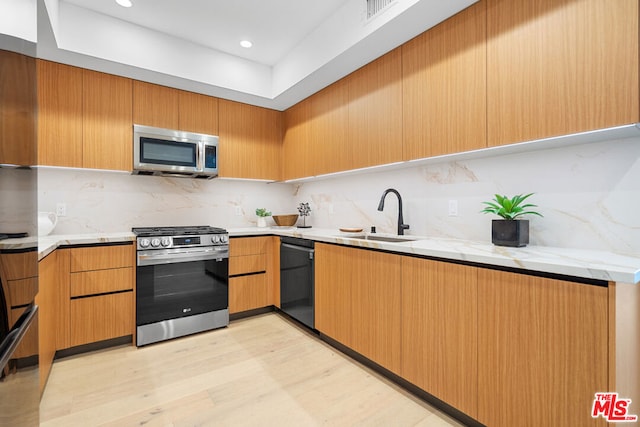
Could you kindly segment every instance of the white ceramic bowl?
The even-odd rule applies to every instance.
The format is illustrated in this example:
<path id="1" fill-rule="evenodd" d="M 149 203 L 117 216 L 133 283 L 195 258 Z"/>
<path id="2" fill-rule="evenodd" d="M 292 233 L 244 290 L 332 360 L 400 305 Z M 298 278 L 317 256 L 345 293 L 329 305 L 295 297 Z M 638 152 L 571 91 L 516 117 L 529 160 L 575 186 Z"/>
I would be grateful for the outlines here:
<path id="1" fill-rule="evenodd" d="M 45 236 L 51 233 L 55 227 L 57 223 L 57 215 L 53 212 L 38 212 L 38 236 Z"/>

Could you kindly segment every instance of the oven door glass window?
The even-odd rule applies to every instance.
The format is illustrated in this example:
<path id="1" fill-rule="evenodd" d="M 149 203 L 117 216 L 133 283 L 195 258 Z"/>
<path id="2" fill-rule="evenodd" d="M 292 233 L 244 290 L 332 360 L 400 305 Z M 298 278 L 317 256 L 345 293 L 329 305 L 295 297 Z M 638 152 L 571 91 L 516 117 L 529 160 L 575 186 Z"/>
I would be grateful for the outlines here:
<path id="1" fill-rule="evenodd" d="M 138 326 L 173 319 L 220 310 L 228 308 L 228 258 L 217 260 L 198 261 L 144 266 L 137 266 L 136 314 Z"/>

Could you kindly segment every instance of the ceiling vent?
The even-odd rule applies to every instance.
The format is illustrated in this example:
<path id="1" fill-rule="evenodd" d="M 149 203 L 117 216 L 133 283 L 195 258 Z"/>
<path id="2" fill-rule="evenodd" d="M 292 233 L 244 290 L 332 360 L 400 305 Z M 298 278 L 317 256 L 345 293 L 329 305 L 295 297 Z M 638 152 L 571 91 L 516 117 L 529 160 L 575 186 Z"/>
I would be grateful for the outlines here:
<path id="1" fill-rule="evenodd" d="M 383 12 L 391 5 L 398 0 L 366 0 L 366 20 L 369 21 L 379 15 Z"/>

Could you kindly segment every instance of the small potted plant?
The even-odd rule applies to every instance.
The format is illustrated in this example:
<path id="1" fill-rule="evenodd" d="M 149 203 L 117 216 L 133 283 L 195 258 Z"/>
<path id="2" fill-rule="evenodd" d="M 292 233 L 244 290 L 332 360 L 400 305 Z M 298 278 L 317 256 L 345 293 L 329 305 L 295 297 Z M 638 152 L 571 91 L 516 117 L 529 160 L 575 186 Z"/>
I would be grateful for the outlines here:
<path id="1" fill-rule="evenodd" d="M 273 214 L 271 212 L 266 210 L 266 208 L 257 208 L 255 212 L 258 217 L 257 224 L 258 227 L 266 227 L 267 225 L 266 221 L 266 217 L 270 216 Z"/>
<path id="2" fill-rule="evenodd" d="M 480 212 L 495 214 L 504 219 L 492 220 L 492 243 L 499 246 L 522 247 L 529 243 L 529 221 L 524 219 L 520 219 L 521 216 L 530 214 L 542 217 L 540 213 L 530 210 L 538 205 L 523 202 L 535 193 L 531 193 L 524 195 L 517 195 L 511 198 L 497 194 L 491 202 L 482 202 L 487 206 Z"/>

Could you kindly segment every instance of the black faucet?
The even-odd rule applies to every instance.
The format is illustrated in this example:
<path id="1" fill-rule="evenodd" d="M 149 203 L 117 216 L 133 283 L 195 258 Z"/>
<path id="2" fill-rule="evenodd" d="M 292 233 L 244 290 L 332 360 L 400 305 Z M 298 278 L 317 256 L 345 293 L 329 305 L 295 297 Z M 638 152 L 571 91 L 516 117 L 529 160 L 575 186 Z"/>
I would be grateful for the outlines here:
<path id="1" fill-rule="evenodd" d="M 404 230 L 410 228 L 409 224 L 404 224 L 403 220 L 402 199 L 398 191 L 394 189 L 390 188 L 390 189 L 385 190 L 382 196 L 378 206 L 378 211 L 383 211 L 384 207 L 385 198 L 388 193 L 393 193 L 397 196 L 398 200 L 398 222 L 397 231 L 398 235 L 404 235 Z"/>

